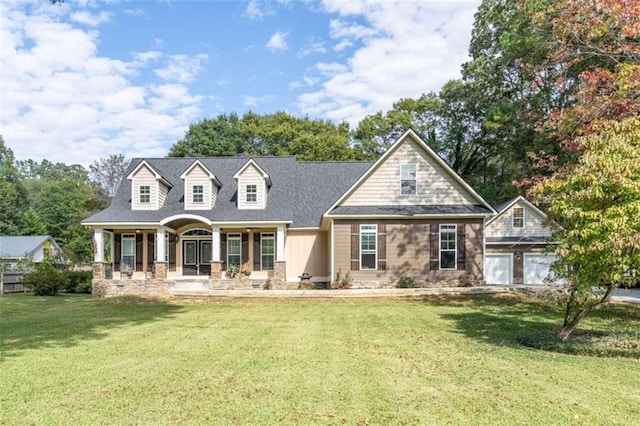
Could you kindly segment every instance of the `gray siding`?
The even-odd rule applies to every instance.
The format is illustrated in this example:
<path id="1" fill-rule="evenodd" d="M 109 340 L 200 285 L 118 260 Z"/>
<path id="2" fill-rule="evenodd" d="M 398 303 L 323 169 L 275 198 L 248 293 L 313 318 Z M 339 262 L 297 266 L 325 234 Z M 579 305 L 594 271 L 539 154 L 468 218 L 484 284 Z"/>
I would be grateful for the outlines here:
<path id="1" fill-rule="evenodd" d="M 551 235 L 550 228 L 543 226 L 544 218 L 537 211 L 533 209 L 527 204 L 519 200 L 514 205 L 502 212 L 497 218 L 487 225 L 486 233 L 487 237 L 523 237 L 542 236 L 546 237 Z M 514 207 L 520 207 L 524 208 L 524 228 L 514 228 L 512 224 L 512 215 Z"/>
<path id="2" fill-rule="evenodd" d="M 238 198 L 237 196 L 238 209 L 264 209 L 266 206 L 266 183 L 264 178 L 258 169 L 251 164 L 243 170 L 238 179 Z M 257 188 L 257 202 L 247 203 L 246 200 L 246 186 L 255 184 Z"/>

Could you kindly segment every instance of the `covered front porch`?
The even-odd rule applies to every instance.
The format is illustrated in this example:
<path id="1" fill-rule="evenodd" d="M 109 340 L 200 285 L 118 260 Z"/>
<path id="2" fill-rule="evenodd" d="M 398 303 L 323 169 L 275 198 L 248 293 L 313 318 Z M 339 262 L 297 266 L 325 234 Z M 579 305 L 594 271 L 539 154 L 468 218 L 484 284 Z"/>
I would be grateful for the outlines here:
<path id="1" fill-rule="evenodd" d="M 159 281 L 168 280 L 172 282 L 183 280 L 231 280 L 241 278 L 252 280 L 286 280 L 285 244 L 288 224 L 271 222 L 231 223 L 212 223 L 203 218 L 190 215 L 183 215 L 167 219 L 158 224 L 120 225 L 93 227 L 94 247 L 94 280 L 136 280 Z"/>

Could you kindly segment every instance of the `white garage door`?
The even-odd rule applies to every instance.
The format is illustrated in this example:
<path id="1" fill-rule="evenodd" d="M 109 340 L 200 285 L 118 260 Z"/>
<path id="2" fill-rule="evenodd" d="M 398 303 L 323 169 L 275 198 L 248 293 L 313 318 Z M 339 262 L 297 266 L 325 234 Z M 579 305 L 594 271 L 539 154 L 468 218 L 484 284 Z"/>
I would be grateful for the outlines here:
<path id="1" fill-rule="evenodd" d="M 524 254 L 524 284 L 546 284 L 545 280 L 547 277 L 552 278 L 551 264 L 556 260 L 556 256 L 553 254 Z"/>
<path id="2" fill-rule="evenodd" d="M 491 255 L 487 254 L 485 258 L 485 272 L 487 284 L 510 284 L 512 275 L 511 270 L 511 255 Z"/>

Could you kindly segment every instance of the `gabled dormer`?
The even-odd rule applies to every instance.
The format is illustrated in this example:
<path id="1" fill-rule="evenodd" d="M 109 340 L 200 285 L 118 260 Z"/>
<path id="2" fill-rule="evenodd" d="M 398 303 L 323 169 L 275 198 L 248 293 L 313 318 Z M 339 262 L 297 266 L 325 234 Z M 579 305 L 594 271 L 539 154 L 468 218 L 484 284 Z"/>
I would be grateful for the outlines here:
<path id="1" fill-rule="evenodd" d="M 271 180 L 268 174 L 251 158 L 244 164 L 234 176 L 237 182 L 238 189 L 237 192 L 237 205 L 238 209 L 264 209 L 267 204 L 267 197 L 268 189 L 271 185 Z"/>
<path id="2" fill-rule="evenodd" d="M 131 181 L 131 206 L 132 210 L 157 210 L 164 204 L 168 191 L 173 186 L 165 179 L 145 160 L 142 160 L 126 178 Z"/>
<path id="3" fill-rule="evenodd" d="M 184 206 L 185 210 L 209 210 L 214 207 L 219 189 L 222 185 L 215 175 L 199 160 L 195 160 L 187 170 L 180 176 L 184 183 Z"/>

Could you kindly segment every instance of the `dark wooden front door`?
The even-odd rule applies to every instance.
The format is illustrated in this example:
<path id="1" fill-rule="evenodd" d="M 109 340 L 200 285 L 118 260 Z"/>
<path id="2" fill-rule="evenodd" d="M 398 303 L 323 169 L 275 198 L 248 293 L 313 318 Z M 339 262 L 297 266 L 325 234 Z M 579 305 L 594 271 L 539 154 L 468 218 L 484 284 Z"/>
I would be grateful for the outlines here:
<path id="1" fill-rule="evenodd" d="M 206 276 L 210 275 L 211 271 L 212 246 L 212 242 L 208 240 L 183 240 L 183 275 L 189 275 Z"/>

